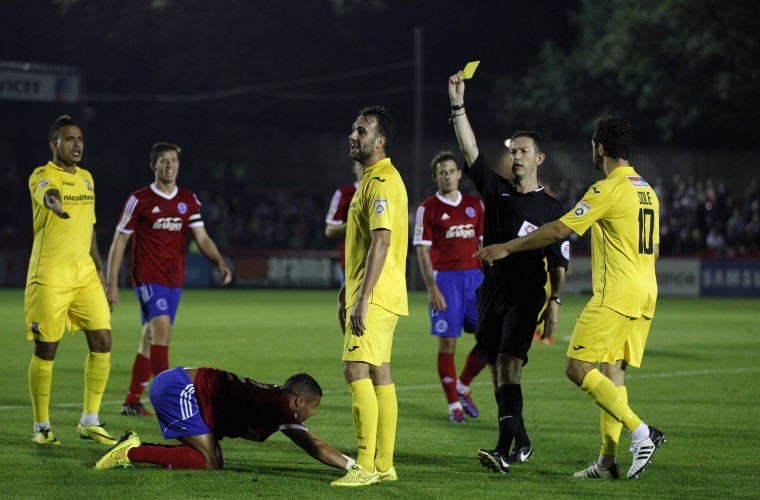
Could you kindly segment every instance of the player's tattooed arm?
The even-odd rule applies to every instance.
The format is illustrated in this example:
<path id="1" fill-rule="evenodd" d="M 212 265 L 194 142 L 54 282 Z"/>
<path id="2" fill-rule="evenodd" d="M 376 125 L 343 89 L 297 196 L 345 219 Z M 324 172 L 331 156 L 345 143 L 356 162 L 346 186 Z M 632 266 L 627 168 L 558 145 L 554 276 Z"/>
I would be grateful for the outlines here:
<path id="1" fill-rule="evenodd" d="M 57 216 L 61 218 L 66 219 L 70 218 L 70 216 L 67 212 L 63 211 L 60 190 L 52 188 L 46 191 L 44 195 L 44 200 L 45 206 L 51 210 Z"/>

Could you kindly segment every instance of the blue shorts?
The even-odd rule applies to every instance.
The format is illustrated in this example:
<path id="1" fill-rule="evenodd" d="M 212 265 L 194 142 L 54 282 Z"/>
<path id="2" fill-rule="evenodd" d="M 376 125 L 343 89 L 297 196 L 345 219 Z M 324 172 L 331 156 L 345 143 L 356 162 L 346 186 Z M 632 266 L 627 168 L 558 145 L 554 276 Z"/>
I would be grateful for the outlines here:
<path id="1" fill-rule="evenodd" d="M 182 290 L 181 288 L 170 288 L 155 284 L 143 284 L 134 288 L 140 304 L 142 323 L 143 324 L 158 316 L 165 315 L 169 315 L 172 325 L 177 311 Z"/>
<path id="2" fill-rule="evenodd" d="M 151 403 L 155 411 L 165 439 L 195 436 L 214 432 L 202 418 L 195 394 L 195 388 L 184 368 L 181 366 L 174 369 L 166 370 L 155 377 L 150 385 L 149 394 Z"/>
<path id="3" fill-rule="evenodd" d="M 477 302 L 475 291 L 483 279 L 483 274 L 478 268 L 469 270 L 447 271 L 437 271 L 435 279 L 439 289 L 446 300 L 447 310 L 443 312 L 429 308 L 431 320 L 431 334 L 436 336 L 449 337 L 459 337 L 463 328 L 466 332 L 473 333 L 477 330 L 478 319 Z"/>

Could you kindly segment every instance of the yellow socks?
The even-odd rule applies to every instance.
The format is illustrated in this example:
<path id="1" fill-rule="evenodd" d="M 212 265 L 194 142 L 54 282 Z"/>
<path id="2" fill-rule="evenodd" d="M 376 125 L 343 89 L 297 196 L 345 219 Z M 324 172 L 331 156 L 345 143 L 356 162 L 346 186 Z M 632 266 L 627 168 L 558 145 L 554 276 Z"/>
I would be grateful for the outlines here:
<path id="1" fill-rule="evenodd" d="M 630 432 L 637 428 L 643 421 L 631 410 L 626 401 L 612 381 L 601 373 L 598 369 L 594 368 L 584 378 L 581 385 L 581 389 L 592 397 L 596 404 L 625 426 Z"/>
<path id="2" fill-rule="evenodd" d="M 367 378 L 358 380 L 349 384 L 353 400 L 352 410 L 358 447 L 358 454 L 356 462 L 369 472 L 373 472 L 375 468 L 374 459 L 377 443 L 378 411 L 378 403 L 371 379 Z"/>
<path id="3" fill-rule="evenodd" d="M 600 412 L 600 430 L 602 438 L 602 444 L 600 454 L 615 457 L 617 454 L 619 439 L 622 429 L 622 423 L 618 421 L 603 409 Z M 621 398 L 627 405 L 627 390 L 625 386 L 615 386 Z"/>
<path id="4" fill-rule="evenodd" d="M 396 430 L 398 415 L 398 406 L 395 388 L 395 384 L 380 386 L 375 386 L 374 389 L 376 395 L 378 408 L 377 441 L 377 456 L 375 462 L 375 466 L 378 471 L 387 471 L 393 464 L 393 457 L 395 445 Z"/>
<path id="5" fill-rule="evenodd" d="M 29 388 L 33 409 L 34 421 L 36 423 L 49 421 L 49 408 L 53 369 L 54 361 L 47 361 L 33 355 L 29 367 L 28 376 Z M 84 413 L 92 415 L 98 414 L 103 395 L 110 372 L 110 353 L 98 353 L 90 352 L 85 363 L 85 370 Z"/>
<path id="6" fill-rule="evenodd" d="M 111 364 L 110 359 L 111 353 L 105 353 L 89 352 L 85 363 L 84 380 L 84 403 L 83 412 L 86 414 L 97 415 L 99 411 L 104 391 L 109 377 Z"/>
<path id="7" fill-rule="evenodd" d="M 33 409 L 34 423 L 49 422 L 49 405 L 52 381 L 53 365 L 54 362 L 45 360 L 33 355 L 29 366 L 28 375 L 29 388 Z"/>

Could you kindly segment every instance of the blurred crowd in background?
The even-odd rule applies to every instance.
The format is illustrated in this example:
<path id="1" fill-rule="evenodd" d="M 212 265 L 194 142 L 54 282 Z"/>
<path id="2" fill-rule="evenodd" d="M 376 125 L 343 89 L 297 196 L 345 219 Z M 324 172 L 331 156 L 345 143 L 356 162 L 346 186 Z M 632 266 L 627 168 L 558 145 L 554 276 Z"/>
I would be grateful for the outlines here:
<path id="1" fill-rule="evenodd" d="M 676 176 L 669 180 L 658 178 L 650 181 L 658 196 L 660 203 L 660 250 L 662 256 L 684 257 L 689 256 L 739 258 L 760 255 L 760 188 L 755 177 L 745 186 L 730 186 L 724 181 L 711 178 L 704 179 Z M 580 199 L 588 187 L 581 183 L 564 180 L 548 189 L 569 209 Z M 574 254 L 589 252 L 588 238 L 584 236 L 573 244 Z"/>
<path id="2" fill-rule="evenodd" d="M 194 189 L 203 204 L 202 212 L 208 230 L 222 250 L 322 250 L 336 248 L 336 242 L 324 237 L 325 218 L 333 189 L 316 189 L 312 186 L 292 187 L 260 187 L 240 182 L 221 182 L 207 188 Z M 736 258 L 760 255 L 760 188 L 755 177 L 743 186 L 733 186 L 720 179 L 675 176 L 667 180 L 661 178 L 650 180 L 659 196 L 661 207 L 661 255 L 679 257 L 699 256 Z M 0 180 L 0 189 L 8 196 L 3 196 L 0 214 L 3 248 L 31 248 L 32 232 L 26 176 L 11 169 Z M 107 203 L 98 203 L 98 229 L 101 252 L 106 253 L 121 208 L 120 201 L 110 204 L 112 213 L 106 213 Z M 548 190 L 563 203 L 568 211 L 589 187 L 582 182 L 566 179 L 547 186 Z M 589 253 L 589 234 L 573 242 L 573 252 L 577 255 Z M 410 200 L 410 220 L 412 220 L 417 204 L 423 200 Z M 110 197 L 102 189 L 97 192 L 103 197 Z"/>

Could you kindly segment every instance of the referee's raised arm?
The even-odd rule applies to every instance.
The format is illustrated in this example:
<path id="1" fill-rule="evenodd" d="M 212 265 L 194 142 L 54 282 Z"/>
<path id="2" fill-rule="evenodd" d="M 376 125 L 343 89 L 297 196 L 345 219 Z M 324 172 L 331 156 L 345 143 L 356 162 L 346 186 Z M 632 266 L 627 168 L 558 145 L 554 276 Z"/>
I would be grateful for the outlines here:
<path id="1" fill-rule="evenodd" d="M 450 77 L 448 87 L 451 106 L 451 116 L 450 121 L 453 125 L 459 145 L 464 155 L 467 166 L 471 166 L 477 158 L 479 154 L 475 136 L 469 121 L 467 117 L 464 105 L 464 92 L 465 86 L 462 72 L 460 71 Z"/>

